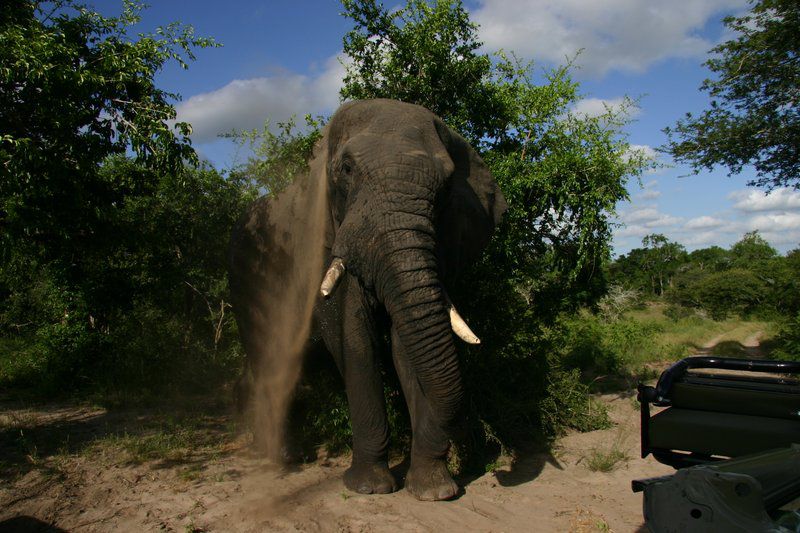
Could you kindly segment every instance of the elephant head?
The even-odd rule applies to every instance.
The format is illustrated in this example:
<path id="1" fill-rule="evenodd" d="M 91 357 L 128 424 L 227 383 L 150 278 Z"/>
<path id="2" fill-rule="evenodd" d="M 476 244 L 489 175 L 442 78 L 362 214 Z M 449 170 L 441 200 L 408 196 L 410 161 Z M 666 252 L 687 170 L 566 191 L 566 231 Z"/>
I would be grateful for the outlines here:
<path id="1" fill-rule="evenodd" d="M 451 328 L 467 342 L 479 343 L 450 302 L 442 283 L 480 255 L 506 209 L 505 200 L 484 162 L 462 137 L 446 126 L 442 120 L 423 107 L 396 101 L 379 99 L 346 103 L 330 120 L 319 156 L 325 156 L 331 221 L 328 242 L 332 260 L 320 287 L 323 297 L 331 294 L 344 270 L 356 277 L 366 290 L 370 290 L 385 307 L 407 360 L 431 405 L 444 424 L 455 415 L 461 400 L 460 378 Z"/>

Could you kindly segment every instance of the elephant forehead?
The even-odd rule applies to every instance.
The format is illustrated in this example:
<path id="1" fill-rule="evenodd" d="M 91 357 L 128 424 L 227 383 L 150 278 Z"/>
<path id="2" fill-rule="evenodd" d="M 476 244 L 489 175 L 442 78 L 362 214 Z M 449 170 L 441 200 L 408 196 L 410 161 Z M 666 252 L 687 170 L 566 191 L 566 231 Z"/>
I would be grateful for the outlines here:
<path id="1" fill-rule="evenodd" d="M 384 99 L 370 99 L 351 102 L 341 107 L 334 117 L 334 121 L 341 119 L 347 121 L 361 121 L 384 120 L 397 121 L 412 120 L 410 121 L 429 119 L 434 116 L 432 112 L 421 106 L 396 100 Z"/>
<path id="2" fill-rule="evenodd" d="M 354 136 L 367 133 L 382 136 L 387 136 L 414 141 L 432 140 L 437 137 L 435 129 L 435 115 L 423 107 L 392 100 L 367 100 L 345 104 L 332 118 L 329 132 L 334 145 L 351 140 Z"/>
<path id="3" fill-rule="evenodd" d="M 341 150 L 346 150 L 356 155 L 367 153 L 382 157 L 404 157 L 408 159 L 428 159 L 441 156 L 447 150 L 438 135 L 432 121 L 430 124 L 420 125 L 400 125 L 396 124 L 378 128 L 366 128 L 356 132 L 348 139 L 344 139 L 339 148 Z"/>

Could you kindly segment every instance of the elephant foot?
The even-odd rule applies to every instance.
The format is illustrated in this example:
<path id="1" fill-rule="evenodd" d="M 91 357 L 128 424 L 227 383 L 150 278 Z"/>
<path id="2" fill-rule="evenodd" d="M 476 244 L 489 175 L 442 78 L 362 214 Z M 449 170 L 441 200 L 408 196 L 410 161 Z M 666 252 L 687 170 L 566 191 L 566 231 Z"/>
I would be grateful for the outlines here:
<path id="1" fill-rule="evenodd" d="M 362 494 L 387 494 L 396 491 L 398 488 L 394 477 L 390 471 L 386 462 L 379 462 L 377 463 L 368 463 L 354 464 L 344 473 L 344 484 L 350 490 Z"/>
<path id="2" fill-rule="evenodd" d="M 411 465 L 405 480 L 405 488 L 419 500 L 428 501 L 447 500 L 457 495 L 459 488 L 452 478 L 448 470 L 444 459 L 420 459 L 412 457 Z"/>

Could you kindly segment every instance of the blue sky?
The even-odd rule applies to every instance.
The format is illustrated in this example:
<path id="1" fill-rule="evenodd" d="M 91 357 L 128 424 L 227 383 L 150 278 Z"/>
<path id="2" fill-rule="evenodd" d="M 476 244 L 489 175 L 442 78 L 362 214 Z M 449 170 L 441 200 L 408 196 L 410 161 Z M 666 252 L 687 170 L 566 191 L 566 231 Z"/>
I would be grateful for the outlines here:
<path id="1" fill-rule="evenodd" d="M 653 150 L 667 140 L 661 130 L 689 111 L 702 111 L 708 100 L 697 88 L 708 73 L 702 65 L 711 47 L 730 36 L 720 21 L 725 15 L 742 13 L 748 8 L 747 0 L 563 0 L 474 0 L 465 2 L 488 52 L 502 48 L 543 67 L 557 65 L 581 48 L 576 75 L 585 97 L 575 110 L 592 114 L 628 95 L 640 101 L 626 130 L 631 144 L 657 158 L 665 167 L 642 177 L 643 188 L 634 181 L 629 184 L 631 201 L 618 204 L 618 220 L 622 225 L 614 234 L 614 253 L 621 254 L 640 246 L 643 235 L 660 232 L 692 249 L 716 245 L 728 247 L 748 231 L 757 230 L 782 253 L 800 246 L 800 191 L 778 190 L 769 195 L 745 185 L 753 172 L 728 178 L 724 169 L 694 175 Z M 337 107 L 343 69 L 339 61 L 343 35 L 350 27 L 337 0 L 289 1 L 284 0 L 224 2 L 203 0 L 161 0 L 144 12 L 142 30 L 177 20 L 194 26 L 198 35 L 215 37 L 224 47 L 198 51 L 198 58 L 186 71 L 171 66 L 159 75 L 159 86 L 184 96 L 177 106 L 179 118 L 194 124 L 193 143 L 201 154 L 223 170 L 243 161 L 247 155 L 236 151 L 230 141 L 216 137 L 229 130 L 260 127 L 268 117 L 274 123 L 295 115 L 331 113 Z M 119 9 L 117 0 L 96 1 L 95 5 L 107 15 Z"/>

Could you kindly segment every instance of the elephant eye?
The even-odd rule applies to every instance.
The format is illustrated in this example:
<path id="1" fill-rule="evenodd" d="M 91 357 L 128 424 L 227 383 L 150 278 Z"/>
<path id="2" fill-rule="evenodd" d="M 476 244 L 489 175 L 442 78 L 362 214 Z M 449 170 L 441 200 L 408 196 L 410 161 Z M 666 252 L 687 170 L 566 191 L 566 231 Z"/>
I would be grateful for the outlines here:
<path id="1" fill-rule="evenodd" d="M 341 163 L 341 171 L 342 175 L 346 176 L 350 176 L 353 171 L 353 162 L 348 158 L 344 158 Z"/>

